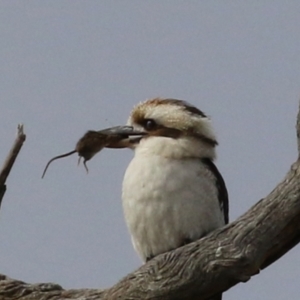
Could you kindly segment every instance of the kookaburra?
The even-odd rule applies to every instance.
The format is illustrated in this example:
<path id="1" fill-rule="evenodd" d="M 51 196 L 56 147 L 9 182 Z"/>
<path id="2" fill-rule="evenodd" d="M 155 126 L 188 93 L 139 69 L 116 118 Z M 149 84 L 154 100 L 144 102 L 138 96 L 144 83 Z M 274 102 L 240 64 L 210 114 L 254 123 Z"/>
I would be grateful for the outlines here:
<path id="1" fill-rule="evenodd" d="M 145 262 L 158 255 L 199 239 L 217 228 L 224 226 L 228 221 L 228 196 L 224 181 L 215 164 L 217 140 L 210 120 L 201 110 L 182 100 L 156 98 L 141 103 L 134 107 L 129 118 L 127 126 L 132 126 L 135 132 L 141 132 L 141 137 L 133 137 L 123 142 L 122 147 L 128 147 L 134 150 L 134 156 L 127 169 L 123 181 L 122 196 L 125 219 L 130 232 L 134 248 Z M 213 299 L 222 299 L 220 295 Z"/>

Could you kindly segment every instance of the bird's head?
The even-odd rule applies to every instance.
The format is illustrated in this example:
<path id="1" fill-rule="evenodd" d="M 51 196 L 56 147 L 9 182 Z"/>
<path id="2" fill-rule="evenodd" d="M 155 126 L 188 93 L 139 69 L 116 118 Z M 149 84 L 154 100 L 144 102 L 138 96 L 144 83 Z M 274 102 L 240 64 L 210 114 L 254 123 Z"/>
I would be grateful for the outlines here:
<path id="1" fill-rule="evenodd" d="M 218 143 L 210 120 L 201 110 L 182 100 L 156 98 L 142 102 L 135 106 L 130 115 L 126 129 L 128 133 L 128 126 L 132 126 L 134 133 L 140 132 L 142 136 L 135 136 L 121 141 L 115 148 L 127 147 L 146 154 L 148 153 L 160 155 L 168 157 L 178 158 L 195 157 L 205 157 L 215 159 L 215 148 Z"/>

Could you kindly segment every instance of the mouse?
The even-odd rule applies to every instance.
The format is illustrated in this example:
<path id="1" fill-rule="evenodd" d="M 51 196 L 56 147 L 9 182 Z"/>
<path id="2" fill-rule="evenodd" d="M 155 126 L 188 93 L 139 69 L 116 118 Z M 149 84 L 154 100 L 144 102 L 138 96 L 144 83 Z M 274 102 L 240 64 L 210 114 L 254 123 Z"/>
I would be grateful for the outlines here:
<path id="1" fill-rule="evenodd" d="M 117 126 L 115 127 L 109 128 L 99 131 L 89 130 L 80 138 L 76 144 L 75 149 L 71 151 L 54 157 L 48 161 L 42 175 L 43 179 L 49 166 L 52 162 L 58 159 L 70 156 L 77 153 L 79 157 L 78 162 L 78 165 L 83 157 L 83 163 L 87 173 L 88 173 L 87 161 L 91 159 L 94 155 L 101 151 L 104 147 L 113 148 L 123 148 L 123 141 L 127 139 L 132 135 L 141 135 L 141 132 L 135 132 L 131 126 Z"/>

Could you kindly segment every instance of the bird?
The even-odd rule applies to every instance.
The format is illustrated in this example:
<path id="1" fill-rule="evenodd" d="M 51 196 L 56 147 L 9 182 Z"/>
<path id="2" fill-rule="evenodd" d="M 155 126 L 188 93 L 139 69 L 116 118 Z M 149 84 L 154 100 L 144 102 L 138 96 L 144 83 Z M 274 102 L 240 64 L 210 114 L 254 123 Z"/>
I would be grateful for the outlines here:
<path id="1" fill-rule="evenodd" d="M 135 131 L 142 133 L 140 137 L 135 136 L 124 142 L 123 147 L 134 149 L 134 155 L 125 172 L 122 187 L 122 202 L 125 220 L 130 233 L 133 247 L 145 263 L 158 255 L 175 249 L 199 239 L 216 229 L 224 226 L 229 220 L 228 192 L 223 178 L 215 165 L 217 140 L 210 118 L 201 110 L 186 101 L 166 98 L 153 98 L 137 104 L 133 109 L 128 119 L 127 126 L 132 126 Z M 218 300 L 222 299 L 222 293 L 210 299 Z"/>

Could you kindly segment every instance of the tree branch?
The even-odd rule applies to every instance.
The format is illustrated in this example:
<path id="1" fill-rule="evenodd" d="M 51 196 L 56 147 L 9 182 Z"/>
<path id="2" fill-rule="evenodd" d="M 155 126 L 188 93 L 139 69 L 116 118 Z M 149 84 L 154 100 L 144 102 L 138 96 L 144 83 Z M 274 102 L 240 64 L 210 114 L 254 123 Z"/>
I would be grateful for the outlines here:
<path id="1" fill-rule="evenodd" d="M 17 128 L 17 136 L 13 145 L 0 171 L 0 205 L 1 207 L 2 200 L 4 195 L 6 191 L 6 181 L 12 168 L 18 154 L 26 138 L 26 136 L 23 131 L 23 125 L 19 124 Z"/>
<path id="2" fill-rule="evenodd" d="M 261 200 L 237 220 L 199 240 L 170 252 L 157 256 L 134 272 L 128 275 L 114 286 L 105 290 L 64 290 L 59 285 L 49 284 L 31 285 L 2 276 L 0 280 L 0 295 L 8 299 L 16 298 L 26 300 L 40 299 L 44 297 L 48 299 L 101 299 L 105 300 L 126 299 L 155 299 L 174 300 L 178 299 L 203 300 L 216 294 L 227 290 L 238 283 L 247 281 L 254 275 L 259 273 L 260 269 L 266 268 L 300 242 L 300 163 L 298 158 L 282 181 L 268 196 Z M 300 154 L 300 108 L 299 111 L 297 125 L 298 148 Z"/>

